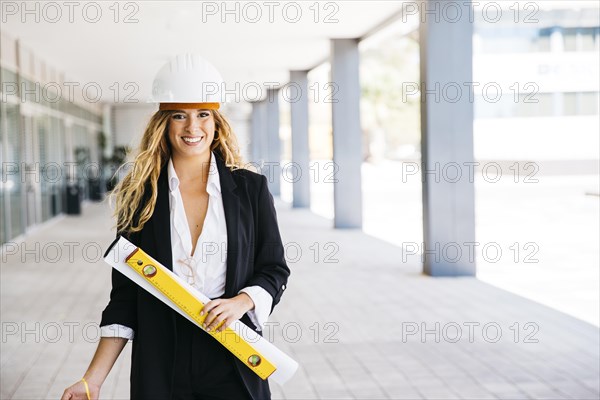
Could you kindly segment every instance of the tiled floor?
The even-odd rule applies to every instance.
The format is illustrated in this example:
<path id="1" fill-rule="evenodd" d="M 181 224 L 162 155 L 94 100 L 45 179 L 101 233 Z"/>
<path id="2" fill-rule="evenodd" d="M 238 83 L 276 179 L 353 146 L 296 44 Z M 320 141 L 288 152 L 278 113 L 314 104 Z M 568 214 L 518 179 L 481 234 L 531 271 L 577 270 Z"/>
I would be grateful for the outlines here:
<path id="1" fill-rule="evenodd" d="M 302 368 L 283 388 L 271 382 L 273 398 L 296 399 L 599 399 L 600 332 L 594 326 L 472 278 L 431 278 L 421 274 L 418 259 L 410 258 L 402 264 L 402 249 L 354 230 L 333 230 L 329 221 L 302 210 L 291 210 L 279 202 L 278 215 L 292 273 L 286 292 L 270 319 L 271 325 L 264 335 L 298 361 Z M 5 248 L 0 272 L 2 336 L 0 398 L 5 399 L 58 399 L 66 387 L 81 377 L 93 355 L 99 335 L 98 322 L 110 291 L 109 267 L 100 257 L 112 238 L 108 207 L 104 204 L 87 204 L 82 217 L 62 217 L 40 228 L 24 241 Z M 128 399 L 130 345 L 129 343 L 102 388 L 101 399 Z"/>

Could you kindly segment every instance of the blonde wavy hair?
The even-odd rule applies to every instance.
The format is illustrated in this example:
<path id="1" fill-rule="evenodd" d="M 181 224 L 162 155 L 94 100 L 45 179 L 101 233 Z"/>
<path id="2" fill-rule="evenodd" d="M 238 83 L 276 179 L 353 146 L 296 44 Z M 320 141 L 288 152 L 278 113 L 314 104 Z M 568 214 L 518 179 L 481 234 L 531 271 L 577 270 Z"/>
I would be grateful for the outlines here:
<path id="1" fill-rule="evenodd" d="M 168 137 L 169 122 L 171 115 L 177 111 L 158 111 L 150 118 L 133 162 L 133 166 L 123 179 L 108 194 L 109 205 L 115 204 L 113 216 L 117 221 L 116 227 L 118 233 L 132 233 L 140 231 L 153 214 L 158 194 L 158 180 L 161 170 L 171 157 L 171 149 Z M 210 147 L 211 151 L 219 153 L 225 161 L 225 165 L 232 171 L 244 168 L 238 145 L 237 139 L 225 117 L 217 110 L 211 110 L 215 121 L 215 137 Z M 118 176 L 120 170 L 126 167 L 127 163 L 120 166 L 114 175 Z M 149 199 L 144 204 L 140 203 L 149 195 Z M 150 193 L 145 193 L 148 187 Z"/>

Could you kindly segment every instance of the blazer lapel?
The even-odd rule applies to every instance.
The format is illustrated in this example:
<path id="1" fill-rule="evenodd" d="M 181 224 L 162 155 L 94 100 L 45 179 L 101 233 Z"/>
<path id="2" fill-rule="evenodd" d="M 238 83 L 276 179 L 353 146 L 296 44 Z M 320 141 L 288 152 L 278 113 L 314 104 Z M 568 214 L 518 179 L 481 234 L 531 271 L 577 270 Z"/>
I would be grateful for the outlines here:
<path id="1" fill-rule="evenodd" d="M 238 294 L 235 290 L 237 277 L 237 261 L 239 253 L 238 248 L 238 234 L 240 207 L 240 200 L 236 190 L 237 186 L 234 180 L 231 172 L 218 152 L 214 150 L 221 186 L 221 192 L 226 222 L 227 234 L 227 264 L 226 279 L 224 297 L 229 298 L 233 297 Z"/>

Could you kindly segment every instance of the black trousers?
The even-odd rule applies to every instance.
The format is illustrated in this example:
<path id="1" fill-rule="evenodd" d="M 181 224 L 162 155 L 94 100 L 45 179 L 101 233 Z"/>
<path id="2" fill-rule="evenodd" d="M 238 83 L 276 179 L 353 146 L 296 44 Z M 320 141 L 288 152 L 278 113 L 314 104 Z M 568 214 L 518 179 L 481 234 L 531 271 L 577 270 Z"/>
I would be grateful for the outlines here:
<path id="1" fill-rule="evenodd" d="M 177 347 L 173 400 L 252 400 L 234 365 L 234 355 L 208 334 L 184 318 L 177 318 L 178 349 Z"/>

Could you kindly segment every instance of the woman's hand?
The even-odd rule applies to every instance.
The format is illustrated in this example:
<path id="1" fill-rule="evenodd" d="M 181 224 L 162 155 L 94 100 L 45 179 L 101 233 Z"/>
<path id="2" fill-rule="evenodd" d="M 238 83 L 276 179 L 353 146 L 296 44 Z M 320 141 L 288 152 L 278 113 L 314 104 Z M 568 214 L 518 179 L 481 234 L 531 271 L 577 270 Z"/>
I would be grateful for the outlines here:
<path id="1" fill-rule="evenodd" d="M 84 382 L 81 380 L 64 390 L 61 400 L 88 400 L 88 398 Z M 87 380 L 88 385 L 90 394 L 90 400 L 96 400 L 99 398 L 100 386 L 89 380 Z"/>
<path id="2" fill-rule="evenodd" d="M 254 308 L 254 303 L 249 295 L 243 292 L 232 298 L 228 299 L 214 299 L 205 304 L 204 308 L 201 310 L 200 315 L 207 315 L 203 323 L 203 326 L 208 332 L 222 323 L 223 324 L 215 330 L 219 332 L 226 328 L 234 321 L 241 318 L 246 312 Z"/>

